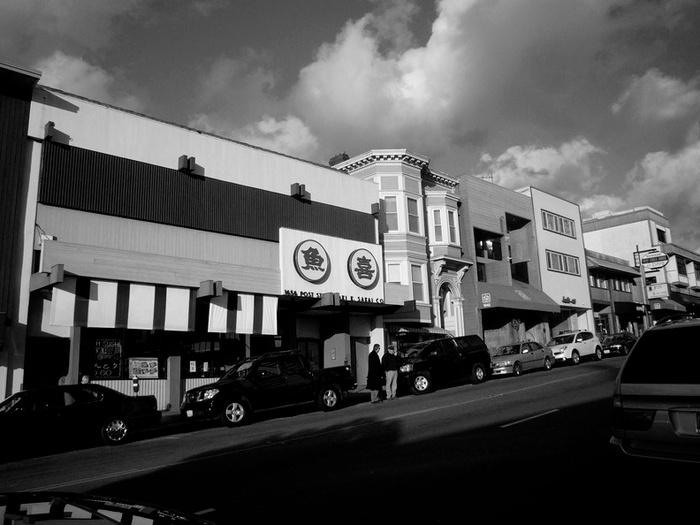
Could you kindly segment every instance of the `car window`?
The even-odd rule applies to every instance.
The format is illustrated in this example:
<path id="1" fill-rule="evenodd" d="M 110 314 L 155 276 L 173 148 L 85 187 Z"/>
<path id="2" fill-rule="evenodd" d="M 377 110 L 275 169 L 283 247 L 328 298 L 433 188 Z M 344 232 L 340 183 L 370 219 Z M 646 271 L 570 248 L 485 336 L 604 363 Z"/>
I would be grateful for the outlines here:
<path id="1" fill-rule="evenodd" d="M 486 350 L 486 347 L 481 338 L 477 335 L 470 335 L 466 336 L 462 336 L 452 339 L 456 345 L 459 352 L 464 356 L 469 353 L 481 351 Z"/>
<path id="2" fill-rule="evenodd" d="M 282 364 L 284 370 L 287 375 L 297 375 L 301 373 L 306 370 L 305 366 L 303 364 L 300 356 L 296 355 L 291 355 L 289 356 L 282 356 L 281 360 Z"/>
<path id="3" fill-rule="evenodd" d="M 574 339 L 574 334 L 564 334 L 553 337 L 549 342 L 547 346 L 551 346 L 571 343 Z"/>
<path id="4" fill-rule="evenodd" d="M 258 367 L 257 374 L 259 376 L 281 376 L 281 372 L 277 360 L 264 360 L 260 362 Z"/>
<path id="5" fill-rule="evenodd" d="M 700 384 L 700 349 L 697 342 L 700 338 L 700 325 L 693 326 L 675 326 L 669 329 L 650 330 L 644 333 L 637 342 L 633 350 L 628 356 L 620 377 L 622 383 L 654 383 L 677 384 Z"/>
<path id="6" fill-rule="evenodd" d="M 494 354 L 496 356 L 501 356 L 517 354 L 519 349 L 518 345 L 506 345 L 499 347 Z"/>
<path id="7" fill-rule="evenodd" d="M 445 340 L 441 343 L 444 349 L 444 355 L 448 356 L 452 358 L 457 358 L 462 357 L 452 340 Z"/>
<path id="8" fill-rule="evenodd" d="M 68 404 L 73 402 L 74 398 L 66 392 L 59 390 L 49 390 L 47 391 L 37 392 L 37 393 L 34 399 L 34 410 L 45 410 L 65 407 L 68 400 Z"/>
<path id="9" fill-rule="evenodd" d="M 0 413 L 7 412 L 13 410 L 23 410 L 23 405 L 26 406 L 26 396 L 23 394 L 17 393 L 6 399 L 0 404 Z"/>

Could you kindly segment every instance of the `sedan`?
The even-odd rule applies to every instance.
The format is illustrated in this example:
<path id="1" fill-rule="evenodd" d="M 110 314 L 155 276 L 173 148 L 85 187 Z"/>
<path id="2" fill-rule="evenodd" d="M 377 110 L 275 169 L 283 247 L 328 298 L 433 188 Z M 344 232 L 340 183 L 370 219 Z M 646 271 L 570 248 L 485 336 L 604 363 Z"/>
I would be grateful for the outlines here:
<path id="1" fill-rule="evenodd" d="M 492 357 L 491 370 L 493 376 L 511 374 L 515 376 L 520 376 L 523 372 L 535 369 L 551 370 L 555 360 L 551 349 L 544 346 L 537 342 L 529 341 L 500 346 L 494 353 Z"/>
<path id="2" fill-rule="evenodd" d="M 129 396 L 98 384 L 79 384 L 54 386 L 27 390 L 16 393 L 0 403 L 0 428 L 4 429 L 0 437 L 0 450 L 9 454 L 13 449 L 22 448 L 29 450 L 61 443 L 66 444 L 80 440 L 97 438 L 107 445 L 116 445 L 126 442 L 134 430 L 144 429 L 159 422 L 162 417 L 154 395 Z"/>
<path id="3" fill-rule="evenodd" d="M 602 348 L 604 354 L 618 353 L 620 355 L 627 355 L 636 341 L 637 339 L 631 332 L 620 332 L 605 336 L 601 342 Z"/>

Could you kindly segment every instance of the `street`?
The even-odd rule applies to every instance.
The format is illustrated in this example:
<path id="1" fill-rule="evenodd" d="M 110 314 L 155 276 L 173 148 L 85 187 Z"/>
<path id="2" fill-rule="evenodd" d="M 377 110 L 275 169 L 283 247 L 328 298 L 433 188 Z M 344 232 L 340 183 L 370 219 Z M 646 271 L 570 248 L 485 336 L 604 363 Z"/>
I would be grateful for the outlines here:
<path id="1" fill-rule="evenodd" d="M 622 457 L 609 443 L 613 380 L 624 358 L 616 357 L 526 374 L 520 377 L 492 379 L 481 385 L 457 385 L 418 397 L 410 395 L 374 406 L 363 400 L 329 413 L 304 408 L 263 414 L 251 425 L 231 430 L 212 424 L 187 425 L 141 436 L 138 440 L 119 447 L 97 447 L 0 465 L 0 491 L 54 490 L 103 494 L 150 502 L 201 515 L 217 523 L 262 523 L 285 520 L 307 523 L 379 523 L 386 519 L 423 521 L 429 523 L 454 523 L 474 520 L 498 523 L 514 517 L 536 518 L 541 522 L 558 522 L 564 519 L 633 519 L 671 507 L 676 518 L 694 511 L 682 497 L 689 490 L 687 477 L 698 469 L 694 465 L 657 463 Z"/>

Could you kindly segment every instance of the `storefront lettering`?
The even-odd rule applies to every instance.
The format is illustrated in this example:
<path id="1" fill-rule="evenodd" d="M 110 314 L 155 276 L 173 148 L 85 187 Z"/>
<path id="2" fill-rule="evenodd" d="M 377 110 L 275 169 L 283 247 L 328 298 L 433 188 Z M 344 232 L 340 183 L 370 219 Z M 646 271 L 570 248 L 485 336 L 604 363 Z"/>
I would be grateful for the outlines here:
<path id="1" fill-rule="evenodd" d="M 340 299 L 345 301 L 378 304 L 384 304 L 384 298 L 375 298 L 363 296 L 350 296 L 342 294 L 339 294 Z M 304 298 L 314 298 L 321 299 L 325 294 L 321 292 L 311 292 L 299 290 L 284 290 L 284 294 L 288 296 Z"/>

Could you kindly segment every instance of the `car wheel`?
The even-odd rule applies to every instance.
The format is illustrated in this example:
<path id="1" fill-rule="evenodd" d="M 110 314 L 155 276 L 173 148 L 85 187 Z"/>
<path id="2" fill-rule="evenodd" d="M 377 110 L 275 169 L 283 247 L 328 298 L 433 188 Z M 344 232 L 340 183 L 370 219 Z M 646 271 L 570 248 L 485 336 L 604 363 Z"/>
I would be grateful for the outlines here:
<path id="1" fill-rule="evenodd" d="M 552 363 L 551 359 L 547 356 L 544 360 L 543 369 L 546 371 L 548 371 L 552 369 Z"/>
<path id="2" fill-rule="evenodd" d="M 317 404 L 320 409 L 324 411 L 330 411 L 338 408 L 340 401 L 341 397 L 340 393 L 336 387 L 332 386 L 327 386 L 322 389 L 319 393 L 317 400 Z"/>
<path id="3" fill-rule="evenodd" d="M 597 361 L 599 361 L 603 359 L 603 353 L 601 347 L 597 346 L 599 347 L 596 347 L 594 356 Z"/>
<path id="4" fill-rule="evenodd" d="M 573 365 L 578 365 L 580 362 L 580 356 L 578 352 L 579 351 L 574 350 L 571 354 L 571 361 Z"/>
<path id="5" fill-rule="evenodd" d="M 481 363 L 475 363 L 472 368 L 471 379 L 472 383 L 481 383 L 485 381 L 487 372 L 485 366 Z"/>
<path id="6" fill-rule="evenodd" d="M 230 427 L 240 426 L 246 423 L 250 416 L 250 410 L 247 404 L 242 401 L 231 399 L 224 403 L 221 409 L 220 417 L 221 421 L 225 426 Z"/>
<path id="7" fill-rule="evenodd" d="M 519 362 L 515 362 L 513 366 L 513 375 L 516 376 L 520 376 L 522 373 L 522 366 Z"/>
<path id="8" fill-rule="evenodd" d="M 433 384 L 432 378 L 428 372 L 423 372 L 416 375 L 412 383 L 411 390 L 415 395 L 420 395 L 429 393 L 432 390 Z"/>
<path id="9" fill-rule="evenodd" d="M 130 437 L 131 427 L 129 421 L 125 418 L 117 416 L 107 418 L 100 427 L 100 435 L 103 442 L 108 445 L 112 446 L 122 444 Z"/>

